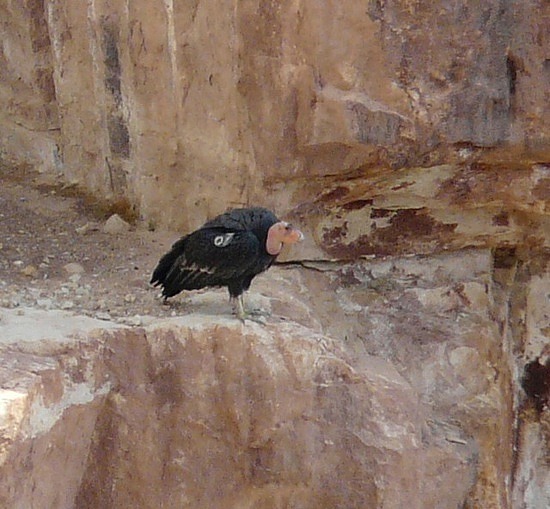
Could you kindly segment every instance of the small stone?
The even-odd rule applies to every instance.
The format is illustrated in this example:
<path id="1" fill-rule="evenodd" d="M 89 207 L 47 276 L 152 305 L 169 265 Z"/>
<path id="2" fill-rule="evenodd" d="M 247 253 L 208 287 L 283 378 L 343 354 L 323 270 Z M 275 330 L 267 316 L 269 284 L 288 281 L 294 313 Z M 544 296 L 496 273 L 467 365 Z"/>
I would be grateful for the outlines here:
<path id="1" fill-rule="evenodd" d="M 89 225 L 89 223 L 86 223 L 86 224 L 80 227 L 75 228 L 75 232 L 82 235 L 88 232 L 90 228 Z"/>
<path id="2" fill-rule="evenodd" d="M 73 262 L 71 262 L 63 266 L 64 271 L 68 274 L 71 275 L 77 274 L 81 274 L 85 272 L 85 270 L 83 266 L 77 263 Z"/>
<path id="3" fill-rule="evenodd" d="M 95 315 L 97 319 L 108 321 L 111 320 L 111 316 L 109 313 L 105 312 L 99 312 Z"/>
<path id="4" fill-rule="evenodd" d="M 36 300 L 36 304 L 40 307 L 48 309 L 51 309 L 53 306 L 53 302 L 51 299 L 47 298 L 41 298 Z"/>
<path id="5" fill-rule="evenodd" d="M 128 294 L 124 296 L 124 301 L 128 303 L 134 303 L 136 300 L 136 296 L 133 294 Z"/>
<path id="6" fill-rule="evenodd" d="M 90 289 L 85 286 L 79 286 L 75 291 L 76 294 L 82 296 L 86 296 L 90 294 Z"/>
<path id="7" fill-rule="evenodd" d="M 22 267 L 24 264 L 25 263 L 21 260 L 17 260 L 13 262 L 13 266 L 14 265 L 18 267 Z"/>
<path id="8" fill-rule="evenodd" d="M 120 320 L 119 319 L 120 323 L 123 323 L 130 326 L 141 326 L 142 324 L 142 319 L 140 315 L 134 315 L 136 316 L 129 317 L 125 317 Z"/>
<path id="9" fill-rule="evenodd" d="M 99 226 L 97 224 L 93 223 L 86 223 L 86 224 L 80 227 L 75 228 L 75 232 L 81 235 L 87 234 L 88 232 L 97 231 L 99 230 Z"/>
<path id="10" fill-rule="evenodd" d="M 60 305 L 61 309 L 65 310 L 72 309 L 74 306 L 74 302 L 69 300 L 65 300 L 67 301 L 62 301 Z"/>
<path id="11" fill-rule="evenodd" d="M 38 270 L 35 266 L 31 265 L 28 265 L 21 269 L 21 274 L 22 274 L 28 277 L 35 278 L 38 276 Z"/>
<path id="12" fill-rule="evenodd" d="M 70 275 L 69 280 L 73 283 L 78 283 L 81 278 L 81 274 L 77 273 Z"/>
<path id="13" fill-rule="evenodd" d="M 94 300 L 92 303 L 92 309 L 96 310 L 100 310 L 106 307 L 106 301 L 102 299 L 100 300 Z"/>
<path id="14" fill-rule="evenodd" d="M 125 232 L 130 229 L 130 224 L 125 221 L 117 214 L 113 214 L 112 216 L 108 218 L 103 227 L 103 232 L 111 234 L 117 234 Z"/>

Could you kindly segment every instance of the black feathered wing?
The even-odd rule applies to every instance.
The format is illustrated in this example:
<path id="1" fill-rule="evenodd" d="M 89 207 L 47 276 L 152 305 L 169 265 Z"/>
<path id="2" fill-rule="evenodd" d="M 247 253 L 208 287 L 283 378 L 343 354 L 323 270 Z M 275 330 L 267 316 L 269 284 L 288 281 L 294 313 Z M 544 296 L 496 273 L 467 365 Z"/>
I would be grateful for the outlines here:
<path id="1" fill-rule="evenodd" d="M 231 288 L 240 288 L 239 282 L 244 280 L 249 282 L 255 275 L 265 269 L 261 267 L 257 267 L 260 256 L 260 244 L 258 238 L 252 232 L 244 230 L 232 230 L 214 227 L 200 229 L 184 237 L 174 244 L 171 250 L 160 261 L 153 275 L 152 283 L 163 286 L 163 293 L 164 297 L 170 297 L 184 290 L 192 290 L 215 286 L 228 286 L 232 292 Z"/>
<path id="2" fill-rule="evenodd" d="M 184 251 L 186 241 L 188 236 L 184 236 L 172 245 L 171 249 L 160 259 L 152 275 L 150 283 L 156 286 L 162 285 L 177 259 Z"/>

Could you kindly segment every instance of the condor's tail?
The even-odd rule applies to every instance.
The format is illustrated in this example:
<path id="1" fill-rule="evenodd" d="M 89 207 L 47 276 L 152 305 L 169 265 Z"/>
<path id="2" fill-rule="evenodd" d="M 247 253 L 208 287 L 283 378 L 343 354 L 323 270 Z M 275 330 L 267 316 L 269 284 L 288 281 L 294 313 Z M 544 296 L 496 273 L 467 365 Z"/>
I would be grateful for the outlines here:
<path id="1" fill-rule="evenodd" d="M 179 293 L 179 289 L 170 293 L 168 286 L 168 276 L 177 260 L 184 252 L 187 235 L 173 244 L 170 251 L 163 256 L 160 260 L 152 275 L 150 283 L 155 287 L 160 286 L 164 288 L 162 293 L 165 299 Z"/>

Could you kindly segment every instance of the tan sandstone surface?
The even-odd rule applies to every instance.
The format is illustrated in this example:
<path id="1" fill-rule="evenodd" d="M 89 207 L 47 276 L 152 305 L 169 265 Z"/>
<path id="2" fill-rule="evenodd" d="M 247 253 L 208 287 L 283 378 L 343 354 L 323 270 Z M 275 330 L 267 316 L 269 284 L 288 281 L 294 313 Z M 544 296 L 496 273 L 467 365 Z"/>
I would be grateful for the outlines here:
<path id="1" fill-rule="evenodd" d="M 229 318 L 197 316 L 160 321 L 144 329 L 118 329 L 89 332 L 87 323 L 71 339 L 45 347 L 46 340 L 56 341 L 43 332 L 43 341 L 25 345 L 17 335 L 17 354 L 6 349 L 10 368 L 20 376 L 1 382 L 12 387 L 3 400 L 14 420 L 6 431 L 1 480 L 4 507 L 363 507 L 367 506 L 398 507 L 408 504 L 411 488 L 423 496 L 412 506 L 425 507 L 421 500 L 439 502 L 438 485 L 427 481 L 427 474 L 461 487 L 448 494 L 455 505 L 461 501 L 473 481 L 475 447 L 446 430 L 457 443 L 426 427 L 416 393 L 388 361 L 364 355 L 360 362 L 352 360 L 338 342 L 292 323 L 262 326 L 254 324 L 243 325 Z M 71 321 L 73 317 L 22 309 L 20 314 L 29 326 L 42 327 L 48 320 Z M 443 457 L 449 465 L 445 472 L 436 472 Z M 28 473 L 25 484 L 17 477 L 22 468 Z M 10 313 L 4 312 L 3 319 L 10 321 Z"/>
<path id="2" fill-rule="evenodd" d="M 548 293 L 550 274 L 544 253 L 474 248 L 428 256 L 391 256 L 344 262 L 307 261 L 282 265 L 257 278 L 247 302 L 271 311 L 264 325 L 249 322 L 244 326 L 231 316 L 225 291 L 196 292 L 177 298 L 172 306 L 162 306 L 146 281 L 159 253 L 169 244 L 168 234 L 136 229 L 108 234 L 77 196 L 64 197 L 60 188 L 43 186 L 43 175 L 2 181 L 2 263 L 0 267 L 1 434 L 0 501 L 3 508 L 51 507 L 360 508 L 546 507 L 548 500 Z M 35 263 L 37 273 L 24 270 Z"/>
<path id="3" fill-rule="evenodd" d="M 550 3 L 539 0 L 448 2 L 327 0 L 239 1 L 8 0 L 0 2 L 0 502 L 2 508 L 292 508 L 545 509 L 550 507 L 550 31 Z M 267 205 L 305 230 L 306 241 L 284 254 L 283 263 L 254 281 L 248 304 L 271 311 L 264 325 L 232 320 L 224 290 L 190 293 L 163 307 L 147 282 L 156 261 L 176 237 L 231 206 Z"/>
<path id="4" fill-rule="evenodd" d="M 0 141 L 4 158 L 57 172 L 101 194 L 126 199 L 142 218 L 157 225 L 188 229 L 230 206 L 259 201 L 286 211 L 299 205 L 315 206 L 320 192 L 355 183 L 363 187 L 364 200 L 373 199 L 372 176 L 386 195 L 404 182 L 393 170 L 414 169 L 405 180 L 414 183 L 426 173 L 444 183 L 444 200 L 469 191 L 471 173 L 479 176 L 497 196 L 510 179 L 496 176 L 504 166 L 519 179 L 530 178 L 534 163 L 548 161 L 550 136 L 549 38 L 550 6 L 538 0 L 489 1 L 474 5 L 464 1 L 424 3 L 407 0 L 379 2 L 301 0 L 216 2 L 209 0 L 185 2 L 137 0 L 132 2 L 91 0 L 85 4 L 63 0 L 26 0 L 0 4 L 2 40 L 0 94 Z M 487 217 L 507 213 L 490 196 L 480 196 L 479 207 L 487 206 Z M 447 225 L 457 222 L 436 206 L 431 223 Z M 413 214 L 432 216 L 432 203 L 415 202 Z M 331 252 L 333 236 L 327 228 L 330 239 L 316 238 L 318 246 Z M 400 239 L 389 229 L 387 245 Z M 538 183 L 539 194 L 549 181 Z"/>

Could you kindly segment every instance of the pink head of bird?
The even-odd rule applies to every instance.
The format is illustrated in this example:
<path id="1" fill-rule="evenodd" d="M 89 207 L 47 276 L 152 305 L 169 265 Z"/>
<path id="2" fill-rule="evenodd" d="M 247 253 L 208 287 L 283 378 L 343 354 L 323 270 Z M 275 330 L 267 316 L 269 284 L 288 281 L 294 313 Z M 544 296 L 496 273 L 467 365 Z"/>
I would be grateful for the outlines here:
<path id="1" fill-rule="evenodd" d="M 305 238 L 302 232 L 286 222 L 281 221 L 274 224 L 269 228 L 266 243 L 266 249 L 268 253 L 274 256 L 279 254 L 284 244 L 293 244 L 301 241 Z"/>

